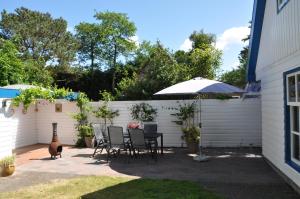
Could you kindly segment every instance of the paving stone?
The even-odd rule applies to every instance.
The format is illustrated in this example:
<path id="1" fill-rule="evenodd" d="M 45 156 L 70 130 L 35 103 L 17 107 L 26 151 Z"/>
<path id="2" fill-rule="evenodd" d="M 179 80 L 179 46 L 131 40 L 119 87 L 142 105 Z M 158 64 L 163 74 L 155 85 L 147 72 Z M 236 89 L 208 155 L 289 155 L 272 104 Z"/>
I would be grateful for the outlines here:
<path id="1" fill-rule="evenodd" d="M 295 191 L 290 188 L 272 169 L 262 158 L 260 148 L 209 148 L 204 150 L 204 153 L 210 157 L 209 161 L 200 163 L 193 160 L 192 156 L 187 155 L 187 150 L 179 148 L 170 148 L 166 149 L 165 154 L 158 157 L 158 161 L 156 162 L 148 156 L 144 155 L 138 158 L 128 158 L 123 155 L 117 158 L 113 158 L 107 163 L 105 154 L 92 158 L 93 149 L 83 148 L 64 147 L 63 154 L 63 158 L 54 160 L 49 158 L 47 145 L 36 145 L 17 150 L 17 172 L 12 176 L 8 178 L 0 178 L 0 191 L 9 191 L 16 190 L 23 187 L 46 182 L 56 179 L 70 178 L 83 175 L 115 176 L 119 176 L 135 178 L 154 178 L 165 179 L 188 180 L 194 181 L 209 189 L 221 194 L 228 198 L 257 199 L 261 198 L 284 199 L 292 199 L 300 198 Z"/>

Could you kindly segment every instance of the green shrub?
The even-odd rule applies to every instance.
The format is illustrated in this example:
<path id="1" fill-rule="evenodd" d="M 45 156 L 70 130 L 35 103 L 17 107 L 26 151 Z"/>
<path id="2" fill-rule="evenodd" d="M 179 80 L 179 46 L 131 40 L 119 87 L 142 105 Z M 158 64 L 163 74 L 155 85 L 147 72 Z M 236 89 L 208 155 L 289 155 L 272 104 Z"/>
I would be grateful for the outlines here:
<path id="1" fill-rule="evenodd" d="M 133 120 L 144 121 L 154 121 L 157 115 L 157 109 L 155 109 L 150 105 L 146 103 L 139 103 L 141 104 L 136 104 L 132 106 L 130 110 L 131 110 L 131 115 Z"/>
<path id="2" fill-rule="evenodd" d="M 80 126 L 79 127 L 79 132 L 81 135 L 81 137 L 93 137 L 94 135 L 93 128 L 89 125 L 82 125 Z"/>
<path id="3" fill-rule="evenodd" d="M 200 139 L 200 129 L 197 127 L 193 126 L 189 128 L 182 128 L 183 136 L 182 134 L 182 139 L 183 139 L 188 143 L 198 143 Z"/>
<path id="4" fill-rule="evenodd" d="M 0 160 L 0 167 L 4 167 L 2 168 L 7 167 L 11 165 L 14 165 L 15 161 L 15 155 L 13 155 L 5 157 Z"/>

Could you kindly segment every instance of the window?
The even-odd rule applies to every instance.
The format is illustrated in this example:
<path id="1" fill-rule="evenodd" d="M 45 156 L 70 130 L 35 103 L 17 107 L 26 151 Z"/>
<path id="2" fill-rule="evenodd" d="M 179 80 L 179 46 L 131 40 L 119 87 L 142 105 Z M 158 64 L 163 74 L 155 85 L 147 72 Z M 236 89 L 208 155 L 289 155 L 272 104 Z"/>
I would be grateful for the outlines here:
<path id="1" fill-rule="evenodd" d="M 299 126 L 299 106 L 290 106 L 291 110 L 291 123 L 292 128 L 291 129 L 291 157 L 294 161 L 295 162 L 299 164 L 300 159 L 299 155 L 300 153 L 299 149 L 300 149 L 299 145 L 300 141 Z"/>
<path id="2" fill-rule="evenodd" d="M 288 2 L 290 0 L 277 0 L 277 12 L 280 12 L 283 8 Z"/>
<path id="3" fill-rule="evenodd" d="M 285 160 L 287 164 L 288 164 L 299 172 L 300 172 L 300 67 L 284 73 L 284 81 L 285 87 L 284 85 L 285 99 L 285 155 Z"/>

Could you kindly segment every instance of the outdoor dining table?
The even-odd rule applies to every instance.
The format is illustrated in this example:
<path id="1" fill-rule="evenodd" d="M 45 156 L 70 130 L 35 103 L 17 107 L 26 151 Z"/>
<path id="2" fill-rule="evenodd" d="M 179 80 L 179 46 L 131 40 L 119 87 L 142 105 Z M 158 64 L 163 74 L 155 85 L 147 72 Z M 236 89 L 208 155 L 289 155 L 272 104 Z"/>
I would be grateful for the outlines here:
<path id="1" fill-rule="evenodd" d="M 144 138 L 147 140 L 154 140 L 160 137 L 160 146 L 161 154 L 163 154 L 163 133 L 158 133 L 158 132 L 156 133 L 144 133 Z M 124 138 L 125 138 L 129 139 L 129 135 L 128 133 L 124 133 Z"/>

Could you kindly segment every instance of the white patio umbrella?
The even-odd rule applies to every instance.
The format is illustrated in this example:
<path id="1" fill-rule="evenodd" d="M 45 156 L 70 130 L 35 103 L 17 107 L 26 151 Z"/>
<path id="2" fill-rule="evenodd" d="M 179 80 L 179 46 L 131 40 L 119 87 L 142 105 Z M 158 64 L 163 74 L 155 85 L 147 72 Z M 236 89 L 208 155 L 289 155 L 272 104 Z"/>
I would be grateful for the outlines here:
<path id="1" fill-rule="evenodd" d="M 201 120 L 201 105 L 200 94 L 237 94 L 244 93 L 244 91 L 243 90 L 225 83 L 213 80 L 206 79 L 204 78 L 198 77 L 190 80 L 179 83 L 164 89 L 154 94 L 155 95 L 198 95 L 200 111 L 200 120 L 199 125 L 200 129 L 202 127 Z M 207 160 L 207 156 L 203 155 L 201 150 L 202 148 L 202 138 L 200 138 L 199 152 L 198 156 L 194 157 L 194 160 L 201 161 L 205 161 Z"/>

